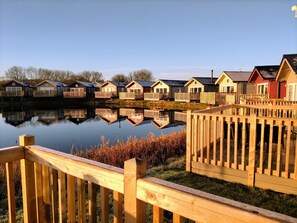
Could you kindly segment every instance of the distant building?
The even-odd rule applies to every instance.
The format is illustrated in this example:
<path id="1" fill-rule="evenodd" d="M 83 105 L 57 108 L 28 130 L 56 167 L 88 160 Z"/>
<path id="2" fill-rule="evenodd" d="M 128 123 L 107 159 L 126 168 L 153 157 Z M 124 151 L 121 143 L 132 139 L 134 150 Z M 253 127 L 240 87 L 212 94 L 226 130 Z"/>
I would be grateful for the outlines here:
<path id="1" fill-rule="evenodd" d="M 297 54 L 285 54 L 287 55 L 283 55 L 279 70 L 276 77 L 276 81 L 279 82 L 279 90 L 278 92 L 279 98 L 285 98 L 290 101 L 297 101 Z"/>
<path id="2" fill-rule="evenodd" d="M 278 83 L 276 81 L 276 76 L 280 67 L 277 65 L 267 65 L 265 66 L 255 66 L 249 78 L 248 83 L 248 93 L 259 94 L 264 95 L 268 95 L 269 98 L 272 99 L 278 98 L 277 91 L 278 87 Z"/>
<path id="3" fill-rule="evenodd" d="M 219 92 L 235 93 L 246 94 L 247 92 L 247 85 L 251 72 L 249 71 L 223 71 L 216 81 L 215 84 L 219 85 Z"/>

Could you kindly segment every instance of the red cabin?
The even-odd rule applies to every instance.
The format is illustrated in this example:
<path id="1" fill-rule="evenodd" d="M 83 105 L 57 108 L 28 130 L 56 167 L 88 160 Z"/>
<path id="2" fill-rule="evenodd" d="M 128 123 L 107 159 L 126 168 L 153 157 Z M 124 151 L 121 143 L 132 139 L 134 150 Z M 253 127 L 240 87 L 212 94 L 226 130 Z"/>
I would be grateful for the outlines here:
<path id="1" fill-rule="evenodd" d="M 253 92 L 257 94 L 264 94 L 268 95 L 270 99 L 273 99 L 278 98 L 277 92 L 278 88 L 278 84 L 276 81 L 276 76 L 280 67 L 277 65 L 267 65 L 265 66 L 255 66 L 254 70 L 249 78 L 248 83 L 253 85 Z"/>

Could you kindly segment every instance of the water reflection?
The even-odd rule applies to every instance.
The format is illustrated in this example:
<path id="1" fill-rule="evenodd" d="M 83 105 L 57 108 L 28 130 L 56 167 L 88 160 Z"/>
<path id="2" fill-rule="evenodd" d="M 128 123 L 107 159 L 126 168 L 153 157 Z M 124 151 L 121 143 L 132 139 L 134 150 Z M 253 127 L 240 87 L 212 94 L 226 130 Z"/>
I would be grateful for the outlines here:
<path id="1" fill-rule="evenodd" d="M 161 134 L 165 134 L 182 129 L 186 118 L 186 113 L 182 112 L 157 110 L 126 108 L 115 109 L 111 108 L 66 108 L 64 109 L 48 109 L 30 110 L 8 111 L 0 112 L 0 124 L 1 128 L 0 141 L 0 147 L 13 146 L 17 141 L 19 135 L 28 133 L 36 136 L 36 143 L 48 147 L 68 152 L 71 148 L 84 148 L 88 146 L 100 144 L 102 136 L 112 144 L 116 143 L 120 139 L 124 140 L 131 135 L 140 138 L 152 132 L 157 135 Z"/>

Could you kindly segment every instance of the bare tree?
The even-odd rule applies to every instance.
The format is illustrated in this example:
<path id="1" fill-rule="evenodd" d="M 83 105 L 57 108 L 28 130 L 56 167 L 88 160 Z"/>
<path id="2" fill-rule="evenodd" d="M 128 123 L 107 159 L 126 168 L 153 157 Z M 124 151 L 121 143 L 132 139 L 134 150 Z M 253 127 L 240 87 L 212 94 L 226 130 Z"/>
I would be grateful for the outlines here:
<path id="1" fill-rule="evenodd" d="M 6 78 L 20 81 L 24 81 L 26 78 L 26 76 L 24 68 L 23 68 L 19 66 L 14 66 L 10 68 L 5 72 L 5 74 Z"/>
<path id="2" fill-rule="evenodd" d="M 142 70 L 135 71 L 129 74 L 131 77 L 132 75 L 133 80 L 144 81 L 153 81 L 154 79 L 152 72 L 146 69 L 140 69 Z"/>
<path id="3" fill-rule="evenodd" d="M 79 78 L 85 81 L 93 82 L 98 81 L 102 81 L 104 80 L 103 75 L 102 73 L 95 71 L 84 71 L 79 74 Z"/>
<path id="4" fill-rule="evenodd" d="M 117 82 L 129 82 L 129 80 L 127 76 L 121 73 L 122 74 L 117 74 L 112 77 L 111 80 Z"/>

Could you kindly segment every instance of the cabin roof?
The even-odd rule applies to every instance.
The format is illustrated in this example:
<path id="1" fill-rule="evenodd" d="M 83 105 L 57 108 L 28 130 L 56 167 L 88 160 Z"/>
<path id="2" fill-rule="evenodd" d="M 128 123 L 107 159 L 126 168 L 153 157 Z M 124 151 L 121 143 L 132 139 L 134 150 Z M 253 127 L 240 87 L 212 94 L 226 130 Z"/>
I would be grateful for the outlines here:
<path id="1" fill-rule="evenodd" d="M 41 82 L 36 85 L 37 86 L 38 86 L 46 82 L 47 82 L 55 86 L 60 87 L 66 87 L 67 85 L 61 82 L 50 80 L 45 80 Z"/>
<path id="2" fill-rule="evenodd" d="M 285 58 L 295 73 L 296 75 L 297 73 L 297 54 L 284 54 L 282 60 L 282 62 Z"/>
<path id="3" fill-rule="evenodd" d="M 127 84 L 127 82 L 121 82 L 111 81 L 107 81 L 105 82 L 100 86 L 103 87 L 109 83 L 110 83 L 116 86 L 117 87 L 125 87 Z"/>
<path id="4" fill-rule="evenodd" d="M 162 82 L 169 86 L 174 87 L 184 87 L 184 85 L 188 82 L 184 80 L 171 80 L 159 79 L 158 81 L 154 82 L 154 84 L 150 87 L 153 87 L 159 83 L 160 82 Z"/>
<path id="5" fill-rule="evenodd" d="M 215 85 L 216 80 L 218 79 L 217 77 L 213 78 L 209 77 L 193 77 L 184 85 L 186 86 L 192 82 L 194 80 L 195 80 L 202 84 L 203 85 Z"/>
<path id="6" fill-rule="evenodd" d="M 251 71 L 224 71 L 225 74 L 231 78 L 233 82 L 247 82 L 251 74 Z"/>
<path id="7" fill-rule="evenodd" d="M 97 88 L 98 87 L 93 84 L 94 83 L 80 81 L 76 81 L 70 85 L 68 86 L 72 86 L 77 83 L 82 85 L 86 87 L 92 87 L 90 88 L 95 87 Z"/>
<path id="8" fill-rule="evenodd" d="M 23 86 L 26 87 L 32 87 L 30 84 L 23 82 L 15 80 L 11 80 L 2 85 L 5 86 L 6 86 L 13 82 L 18 83 L 18 84 Z"/>
<path id="9" fill-rule="evenodd" d="M 132 81 L 126 85 L 126 88 L 130 87 L 133 83 L 137 83 L 143 87 L 150 87 L 155 83 L 151 81 L 142 81 L 134 80 Z"/>
<path id="10" fill-rule="evenodd" d="M 253 77 L 256 70 L 257 70 L 259 74 L 260 74 L 263 79 L 275 79 L 278 72 L 280 66 L 278 65 L 265 65 L 263 66 L 255 66 L 254 70 L 248 81 L 251 81 L 252 77 L 252 75 Z"/>

